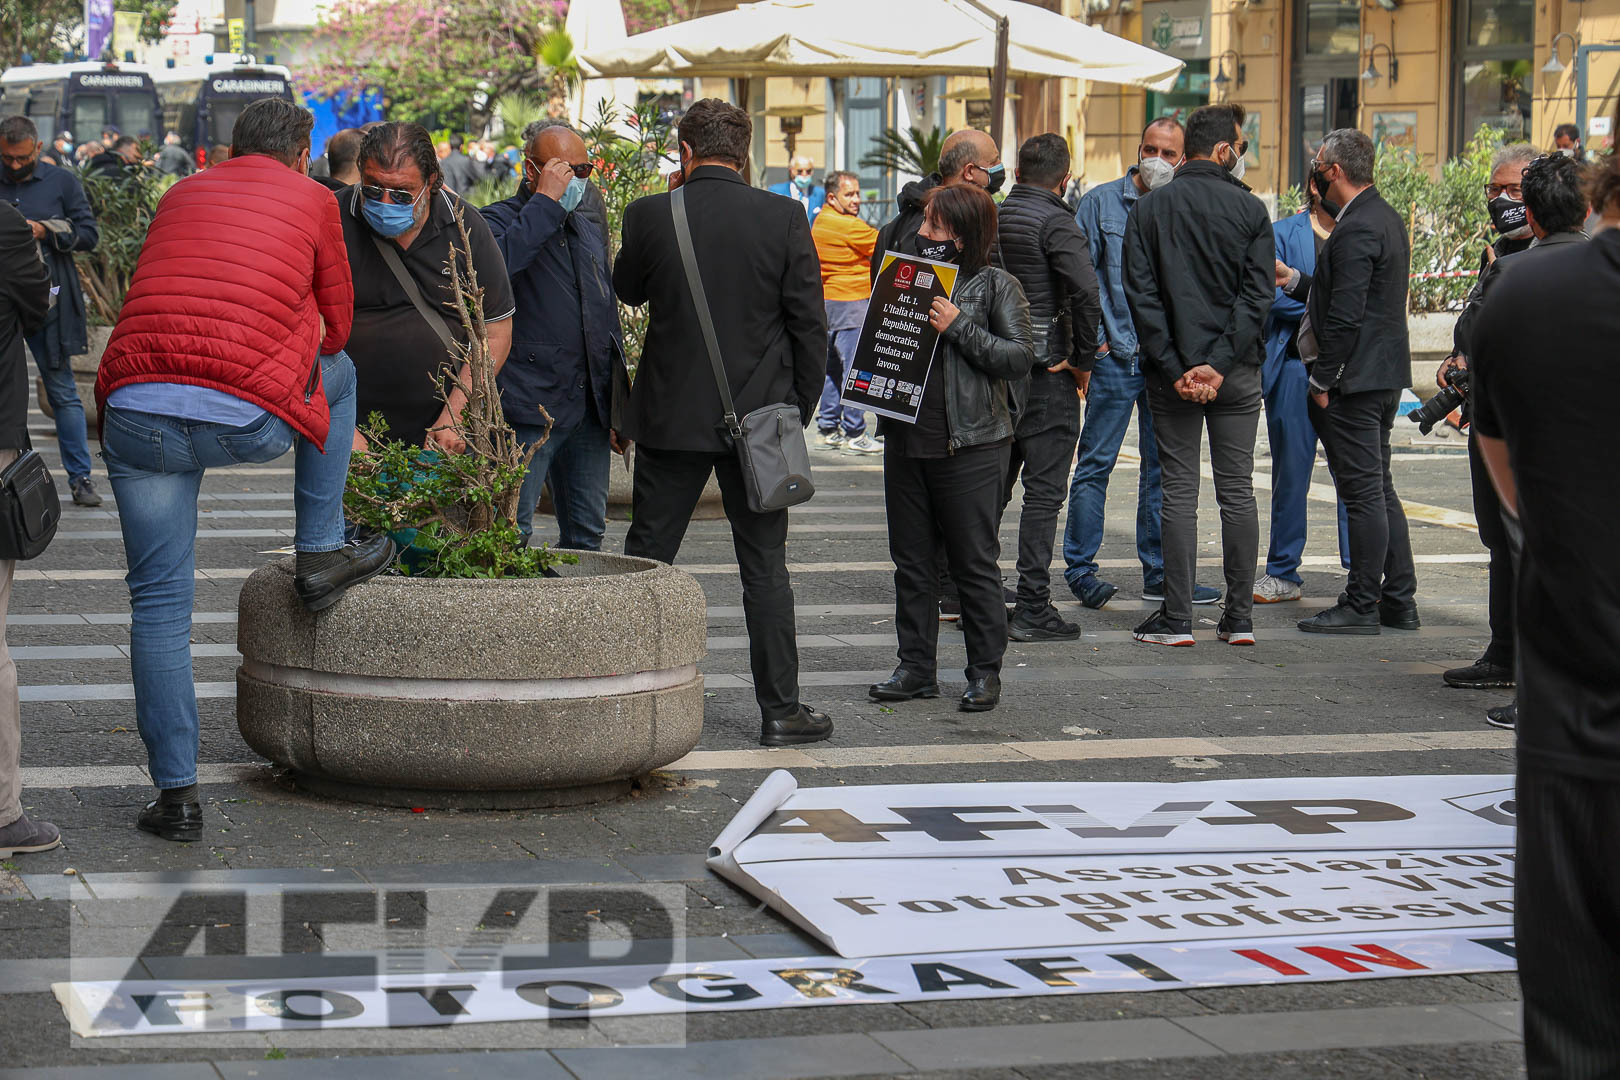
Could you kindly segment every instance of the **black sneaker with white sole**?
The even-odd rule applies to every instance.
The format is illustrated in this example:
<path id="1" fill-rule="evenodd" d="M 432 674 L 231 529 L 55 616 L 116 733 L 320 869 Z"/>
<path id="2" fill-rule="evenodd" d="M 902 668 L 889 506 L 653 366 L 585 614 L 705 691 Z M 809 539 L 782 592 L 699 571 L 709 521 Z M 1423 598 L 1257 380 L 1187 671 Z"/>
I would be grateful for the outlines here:
<path id="1" fill-rule="evenodd" d="M 1219 640 L 1234 646 L 1253 646 L 1256 642 L 1252 621 L 1234 619 L 1225 615 L 1218 624 L 1217 635 Z"/>
<path id="2" fill-rule="evenodd" d="M 1195 645 L 1195 640 L 1191 632 L 1190 620 L 1174 620 L 1169 618 L 1161 608 L 1133 630 L 1133 637 L 1140 642 L 1172 646 L 1185 647 Z"/>
<path id="3" fill-rule="evenodd" d="M 1486 723 L 1492 726 L 1508 730 L 1516 730 L 1517 712 L 1516 700 L 1508 705 L 1495 707 L 1487 710 L 1486 715 Z"/>
<path id="4" fill-rule="evenodd" d="M 1065 641 L 1079 639 L 1081 631 L 1077 624 L 1066 621 L 1052 605 L 1048 604 L 1044 611 L 1032 614 L 1022 609 L 1015 610 L 1009 622 L 1008 633 L 1012 640 L 1023 642 Z"/>

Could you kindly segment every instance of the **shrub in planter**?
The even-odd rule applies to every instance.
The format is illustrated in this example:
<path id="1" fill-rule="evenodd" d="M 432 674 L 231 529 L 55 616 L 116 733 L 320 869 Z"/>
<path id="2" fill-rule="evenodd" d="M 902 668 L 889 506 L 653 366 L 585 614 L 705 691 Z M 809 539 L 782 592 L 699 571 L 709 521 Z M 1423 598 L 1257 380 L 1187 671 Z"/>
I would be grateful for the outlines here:
<path id="1" fill-rule="evenodd" d="M 633 779 L 685 755 L 701 734 L 706 616 L 702 590 L 690 575 L 650 560 L 524 547 L 514 524 L 517 495 L 530 458 L 501 414 L 477 281 L 463 224 L 448 278 L 468 341 L 445 367 L 449 379 L 467 364 L 466 406 L 452 424 L 464 454 L 426 453 L 391 440 L 373 425 L 371 446 L 354 457 L 345 505 L 352 519 L 411 541 L 404 573 L 383 576 L 350 590 L 341 603 L 312 616 L 295 601 L 290 559 L 255 571 L 243 588 L 239 616 L 238 725 L 250 747 L 290 768 L 302 786 L 321 793 L 385 804 L 474 808 L 553 805 L 609 796 L 627 789 Z"/>

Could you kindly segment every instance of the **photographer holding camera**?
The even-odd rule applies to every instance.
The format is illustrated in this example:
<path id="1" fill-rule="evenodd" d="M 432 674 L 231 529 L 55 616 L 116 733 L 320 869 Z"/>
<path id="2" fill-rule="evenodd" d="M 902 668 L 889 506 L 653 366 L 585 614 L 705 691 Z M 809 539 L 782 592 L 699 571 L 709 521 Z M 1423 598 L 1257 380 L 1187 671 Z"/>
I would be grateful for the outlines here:
<path id="1" fill-rule="evenodd" d="M 1581 167 L 1574 159 L 1561 155 L 1538 157 L 1528 144 L 1517 144 L 1500 149 L 1486 194 L 1492 199 L 1492 218 L 1503 235 L 1484 258 L 1480 279 L 1470 294 L 1454 331 L 1455 350 L 1436 373 L 1444 396 L 1448 390 L 1467 394 L 1470 343 L 1492 287 L 1506 270 L 1550 257 L 1564 244 L 1583 242 L 1587 202 L 1581 187 Z M 1489 616 L 1492 640 L 1480 660 L 1468 667 L 1446 671 L 1442 677 L 1448 685 L 1469 690 L 1514 687 L 1514 596 L 1516 577 L 1498 495 L 1489 478 L 1475 441 L 1471 436 L 1469 446 L 1474 507 L 1481 539 L 1490 551 Z M 1486 720 L 1495 727 L 1514 728 L 1517 718 L 1515 703 L 1487 709 Z M 1428 407 L 1410 415 L 1426 427 L 1435 420 Z M 1499 212 L 1506 201 L 1515 203 L 1506 213 Z"/>

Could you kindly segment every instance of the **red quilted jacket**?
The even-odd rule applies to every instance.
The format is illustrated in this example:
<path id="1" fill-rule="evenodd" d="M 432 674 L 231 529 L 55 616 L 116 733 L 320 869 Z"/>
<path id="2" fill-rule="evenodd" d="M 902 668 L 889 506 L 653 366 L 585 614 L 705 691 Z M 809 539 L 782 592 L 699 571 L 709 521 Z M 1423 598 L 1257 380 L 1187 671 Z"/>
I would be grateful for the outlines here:
<path id="1" fill-rule="evenodd" d="M 100 365 L 95 391 L 99 408 L 118 387 L 136 382 L 172 382 L 215 388 L 266 408 L 319 446 L 324 444 L 329 426 L 329 408 L 319 378 L 318 355 L 337 352 L 348 340 L 353 317 L 353 288 L 337 203 L 329 189 L 263 154 L 233 159 L 177 182 L 161 199 L 143 246 L 124 306 Z"/>

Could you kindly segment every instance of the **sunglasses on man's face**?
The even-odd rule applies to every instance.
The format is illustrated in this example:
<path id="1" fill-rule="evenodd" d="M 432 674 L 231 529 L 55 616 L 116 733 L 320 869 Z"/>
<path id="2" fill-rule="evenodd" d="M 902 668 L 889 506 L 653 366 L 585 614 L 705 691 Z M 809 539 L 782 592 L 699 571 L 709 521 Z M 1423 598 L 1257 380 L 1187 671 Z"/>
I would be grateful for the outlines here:
<path id="1" fill-rule="evenodd" d="M 388 201 L 397 204 L 414 204 L 420 196 L 420 192 L 413 192 L 404 189 L 390 188 L 372 185 L 362 185 L 360 189 L 361 195 L 368 200 L 378 202 Z"/>
<path id="2" fill-rule="evenodd" d="M 583 180 L 591 177 L 595 167 L 594 163 L 588 162 L 579 164 L 570 164 L 569 166 L 575 177 Z M 524 159 L 538 171 L 543 170 L 543 163 L 538 163 L 532 158 Z"/>

